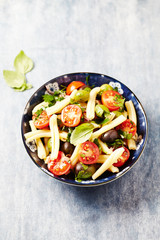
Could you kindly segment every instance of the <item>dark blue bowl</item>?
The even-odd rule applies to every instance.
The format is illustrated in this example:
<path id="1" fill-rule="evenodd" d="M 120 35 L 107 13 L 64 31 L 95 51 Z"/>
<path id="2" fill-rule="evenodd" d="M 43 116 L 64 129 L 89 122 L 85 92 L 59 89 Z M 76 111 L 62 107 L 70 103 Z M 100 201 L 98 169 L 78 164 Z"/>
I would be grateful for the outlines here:
<path id="1" fill-rule="evenodd" d="M 43 171 L 50 176 L 64 183 L 70 184 L 76 186 L 87 187 L 85 186 L 91 187 L 100 185 L 105 184 L 117 179 L 123 175 L 130 170 L 133 165 L 137 162 L 141 155 L 144 149 L 147 139 L 148 131 L 148 127 L 146 115 L 144 110 L 140 102 L 134 94 L 129 88 L 119 81 L 108 76 L 100 74 L 94 73 L 73 73 L 60 76 L 49 81 L 40 87 L 32 96 L 29 100 L 24 110 L 21 127 L 22 133 L 22 137 L 24 145 L 29 155 L 34 163 Z M 61 85 L 67 86 L 70 82 L 75 81 L 81 81 L 86 83 L 86 77 L 89 76 L 89 85 L 100 86 L 105 83 L 108 83 L 114 87 L 118 87 L 118 91 L 128 100 L 132 100 L 134 104 L 136 110 L 137 116 L 137 129 L 138 135 L 142 135 L 142 139 L 138 145 L 136 151 L 131 151 L 131 155 L 129 159 L 124 166 L 121 167 L 119 173 L 111 173 L 107 171 L 100 177 L 95 180 L 90 180 L 79 182 L 74 180 L 74 177 L 71 175 L 63 176 L 61 177 L 55 176 L 50 172 L 48 170 L 46 165 L 43 161 L 39 159 L 36 152 L 32 152 L 30 148 L 26 144 L 24 134 L 30 131 L 29 122 L 31 119 L 32 114 L 32 110 L 38 103 L 42 102 L 42 96 L 46 91 L 46 87 L 48 84 L 52 85 L 55 90 Z"/>

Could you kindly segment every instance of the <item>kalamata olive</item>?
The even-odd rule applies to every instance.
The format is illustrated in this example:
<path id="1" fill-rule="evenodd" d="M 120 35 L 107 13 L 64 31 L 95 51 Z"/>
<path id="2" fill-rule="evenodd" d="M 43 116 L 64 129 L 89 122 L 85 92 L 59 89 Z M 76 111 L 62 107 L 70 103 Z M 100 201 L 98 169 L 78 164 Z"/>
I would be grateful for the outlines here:
<path id="1" fill-rule="evenodd" d="M 95 173 L 96 169 L 95 165 L 91 165 L 89 166 L 81 163 L 77 163 L 75 167 L 75 173 L 78 179 L 87 179 L 91 178 L 91 176 Z"/>
<path id="2" fill-rule="evenodd" d="M 119 138 L 118 132 L 116 130 L 112 129 L 113 130 L 110 130 L 106 132 L 101 135 L 101 140 L 104 142 L 108 142 L 109 143 L 113 142 L 118 138 Z"/>
<path id="3" fill-rule="evenodd" d="M 75 167 L 75 174 L 78 175 L 78 173 L 82 170 L 84 170 L 82 164 L 81 163 L 77 163 Z"/>
<path id="4" fill-rule="evenodd" d="M 66 154 L 72 154 L 74 150 L 74 145 L 70 144 L 72 143 L 66 142 L 62 144 L 61 151 L 65 153 Z"/>

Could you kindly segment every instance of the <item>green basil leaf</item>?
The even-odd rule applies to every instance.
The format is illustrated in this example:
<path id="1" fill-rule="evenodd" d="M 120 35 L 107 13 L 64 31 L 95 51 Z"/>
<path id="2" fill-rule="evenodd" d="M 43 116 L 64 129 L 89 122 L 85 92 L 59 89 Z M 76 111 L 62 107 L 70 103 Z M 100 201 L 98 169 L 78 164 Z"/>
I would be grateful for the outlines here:
<path id="1" fill-rule="evenodd" d="M 86 141 L 91 137 L 92 132 L 94 128 L 94 126 L 92 124 L 88 123 L 84 123 L 75 128 L 71 135 L 70 141 L 72 144 L 76 146 L 77 145 Z"/>
<path id="2" fill-rule="evenodd" d="M 92 175 L 92 173 L 90 172 L 86 172 L 88 171 L 81 170 L 80 172 L 79 170 L 78 176 L 77 174 L 76 180 L 81 179 L 89 179 Z"/>
<path id="3" fill-rule="evenodd" d="M 26 82 L 25 76 L 21 73 L 13 71 L 5 70 L 4 69 L 3 74 L 4 78 L 9 87 L 16 88 L 21 88 L 23 84 L 27 83 Z"/>
<path id="4" fill-rule="evenodd" d="M 26 89 L 26 83 L 25 83 L 19 88 L 14 88 L 15 91 L 20 92 L 27 90 Z"/>
<path id="5" fill-rule="evenodd" d="M 20 52 L 16 57 L 14 61 L 14 66 L 17 72 L 23 73 L 24 74 L 32 70 L 33 66 L 33 61 L 23 52 L 25 51 L 20 51 Z"/>

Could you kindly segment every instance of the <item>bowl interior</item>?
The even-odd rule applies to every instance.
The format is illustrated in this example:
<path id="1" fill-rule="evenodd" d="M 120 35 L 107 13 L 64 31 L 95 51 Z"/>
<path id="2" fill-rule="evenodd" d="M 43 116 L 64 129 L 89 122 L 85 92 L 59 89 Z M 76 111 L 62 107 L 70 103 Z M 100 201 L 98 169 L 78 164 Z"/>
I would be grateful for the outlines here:
<path id="1" fill-rule="evenodd" d="M 43 171 L 52 177 L 63 182 L 74 185 L 81 186 L 95 186 L 107 183 L 112 181 L 118 178 L 128 171 L 135 163 L 139 158 L 144 148 L 147 138 L 147 122 L 146 115 L 142 106 L 140 102 L 134 94 L 129 88 L 119 81 L 108 76 L 100 74 L 92 73 L 73 73 L 61 76 L 60 76 L 49 81 L 40 87 L 32 96 L 29 100 L 24 110 L 21 127 L 22 133 L 22 138 L 26 149 L 29 155 L 35 164 Z M 50 172 L 48 170 L 46 165 L 43 160 L 40 160 L 37 155 L 36 152 L 32 152 L 30 147 L 27 146 L 25 141 L 24 134 L 30 131 L 29 122 L 32 116 L 32 110 L 38 103 L 42 102 L 42 95 L 44 95 L 46 91 L 46 86 L 51 83 L 53 84 L 53 88 L 57 89 L 60 85 L 66 86 L 73 81 L 81 81 L 85 83 L 87 78 L 88 78 L 89 85 L 100 86 L 105 83 L 112 85 L 113 87 L 117 87 L 119 92 L 128 100 L 132 100 L 136 110 L 137 116 L 137 129 L 138 135 L 142 135 L 142 139 L 138 145 L 136 151 L 132 151 L 129 159 L 126 164 L 121 167 L 119 173 L 111 173 L 107 171 L 100 177 L 96 180 L 87 180 L 79 182 L 74 180 L 74 176 L 71 174 L 61 177 L 55 176 Z"/>

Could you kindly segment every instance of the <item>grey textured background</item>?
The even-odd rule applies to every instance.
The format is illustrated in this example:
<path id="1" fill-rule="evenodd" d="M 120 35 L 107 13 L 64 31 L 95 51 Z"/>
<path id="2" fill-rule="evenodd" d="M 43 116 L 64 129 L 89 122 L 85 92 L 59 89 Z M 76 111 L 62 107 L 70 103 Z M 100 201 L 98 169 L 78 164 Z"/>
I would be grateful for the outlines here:
<path id="1" fill-rule="evenodd" d="M 160 53 L 160 1 L 156 0 L 78 0 L 51 0 L 41 1 L 19 0 L 15 1 L 7 0 L 0 0 L 0 88 L 1 92 L 0 101 L 1 114 L 0 119 L 0 195 L 0 240 L 48 240 L 53 239 L 94 240 L 109 239 L 120 240 L 155 240 L 160 239 L 160 160 L 159 154 L 160 134 L 160 103 L 159 99 Z M 78 71 L 86 71 L 103 73 L 118 79 L 128 86 L 135 93 L 142 103 L 148 116 L 149 128 L 149 134 L 148 143 L 144 152 L 138 163 L 133 167 L 131 171 L 118 180 L 107 185 L 89 189 L 78 188 L 62 184 L 49 177 L 38 169 L 29 158 L 22 143 L 20 130 L 21 116 L 26 103 L 35 90 L 45 82 L 55 77 L 63 74 Z M 33 60 L 35 64 L 34 70 L 27 74 L 27 80 L 35 86 L 31 89 L 22 93 L 15 92 L 6 85 L 2 73 L 3 69 L 13 69 L 13 60 L 22 48 Z"/>

